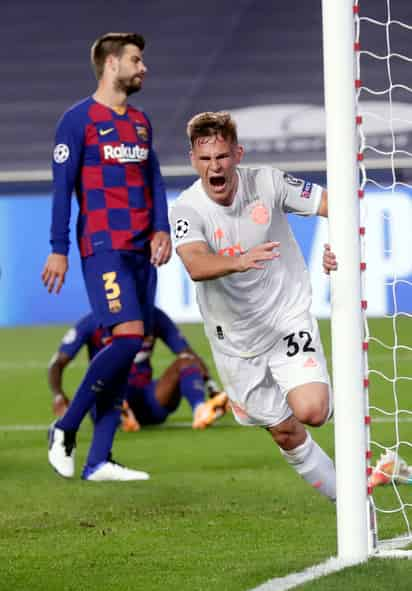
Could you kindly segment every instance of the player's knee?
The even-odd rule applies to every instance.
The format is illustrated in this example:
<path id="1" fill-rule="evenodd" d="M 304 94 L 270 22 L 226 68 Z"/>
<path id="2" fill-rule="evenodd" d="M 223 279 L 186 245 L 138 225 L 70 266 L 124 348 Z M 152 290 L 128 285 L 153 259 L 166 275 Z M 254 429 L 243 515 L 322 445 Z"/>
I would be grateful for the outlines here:
<path id="1" fill-rule="evenodd" d="M 191 357 L 187 355 L 183 356 L 179 356 L 177 360 L 176 358 L 175 364 L 176 363 L 180 373 L 190 368 L 192 368 L 195 370 L 199 370 L 200 372 L 200 365 L 196 359 L 195 357 Z"/>
<path id="2" fill-rule="evenodd" d="M 328 404 L 322 404 L 310 405 L 304 405 L 300 408 L 295 411 L 295 415 L 301 423 L 314 427 L 318 427 L 322 425 L 327 421 L 329 414 L 329 408 Z"/>

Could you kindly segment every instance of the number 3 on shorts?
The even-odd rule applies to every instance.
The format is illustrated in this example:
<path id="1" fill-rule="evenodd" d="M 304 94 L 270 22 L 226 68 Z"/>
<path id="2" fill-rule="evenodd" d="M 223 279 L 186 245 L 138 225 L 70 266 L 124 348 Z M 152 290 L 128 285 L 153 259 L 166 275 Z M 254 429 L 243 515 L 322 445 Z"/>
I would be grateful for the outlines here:
<path id="1" fill-rule="evenodd" d="M 104 288 L 106 292 L 106 296 L 108 300 L 112 300 L 118 298 L 121 292 L 119 284 L 115 281 L 116 279 L 116 272 L 108 272 L 101 275 L 104 282 Z"/>

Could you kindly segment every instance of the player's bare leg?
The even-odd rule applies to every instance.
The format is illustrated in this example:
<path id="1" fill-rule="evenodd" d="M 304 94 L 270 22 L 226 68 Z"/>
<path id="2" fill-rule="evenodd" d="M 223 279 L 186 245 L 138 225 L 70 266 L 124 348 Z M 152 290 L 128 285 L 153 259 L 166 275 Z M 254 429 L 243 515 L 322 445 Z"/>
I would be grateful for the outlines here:
<path id="1" fill-rule="evenodd" d="M 302 423 L 314 427 L 318 427 L 324 424 L 329 418 L 331 414 L 331 406 L 329 392 L 329 385 L 321 382 L 312 382 L 296 387 L 288 393 L 288 404 L 297 419 Z"/>
<path id="2" fill-rule="evenodd" d="M 176 408 L 180 401 L 182 396 L 179 386 L 181 372 L 184 367 L 188 367 L 190 364 L 188 360 L 177 358 L 165 371 L 156 384 L 155 396 L 160 405 L 171 410 Z"/>

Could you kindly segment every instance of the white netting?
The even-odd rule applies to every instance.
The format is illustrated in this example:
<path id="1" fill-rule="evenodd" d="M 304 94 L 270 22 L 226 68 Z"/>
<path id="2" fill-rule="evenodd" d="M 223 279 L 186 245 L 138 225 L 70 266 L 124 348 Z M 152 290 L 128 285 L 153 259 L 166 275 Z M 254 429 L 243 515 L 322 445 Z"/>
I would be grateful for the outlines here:
<path id="1" fill-rule="evenodd" d="M 391 476 L 391 460 L 394 452 L 408 464 L 412 464 L 412 205 L 412 3 L 401 0 L 356 0 L 354 9 L 356 38 L 355 48 L 357 63 L 357 95 L 359 142 L 362 253 L 363 269 L 362 277 L 365 299 L 374 294 L 375 309 L 365 308 L 365 393 L 369 407 L 365 414 L 372 416 L 369 431 L 370 469 L 376 466 L 381 454 L 386 454 L 382 462 L 382 475 L 389 483 L 373 487 L 373 500 L 376 510 L 379 541 L 402 537 L 403 545 L 412 541 L 412 479 L 408 482 L 408 474 L 403 463 L 403 475 L 399 474 L 399 464 L 392 464 L 395 471 Z M 375 297 L 380 288 L 382 297 Z"/>

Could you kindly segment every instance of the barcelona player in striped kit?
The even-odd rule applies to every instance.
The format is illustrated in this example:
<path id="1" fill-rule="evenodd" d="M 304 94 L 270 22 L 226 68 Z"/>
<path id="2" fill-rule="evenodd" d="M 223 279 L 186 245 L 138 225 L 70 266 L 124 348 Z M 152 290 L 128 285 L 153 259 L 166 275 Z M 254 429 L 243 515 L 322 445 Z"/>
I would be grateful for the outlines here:
<path id="1" fill-rule="evenodd" d="M 155 305 L 151 335 L 146 335 L 141 349 L 134 359 L 130 370 L 121 420 L 123 430 L 129 432 L 138 431 L 141 426 L 162 424 L 178 407 L 182 399 L 186 399 L 192 410 L 193 416 L 192 429 L 204 429 L 213 423 L 226 412 L 228 399 L 211 377 L 204 361 L 197 355 L 172 319 Z M 92 314 L 88 314 L 67 331 L 63 337 L 57 352 L 53 355 L 48 368 L 48 380 L 53 399 L 52 403 L 53 411 L 57 416 L 62 416 L 70 403 L 63 386 L 65 370 L 82 349 L 86 348 L 90 361 L 104 346 L 106 336 L 105 331 L 98 326 Z M 152 362 L 155 346 L 160 340 L 176 357 L 158 378 L 154 379 Z M 91 414 L 93 421 L 96 413 L 93 407 Z M 205 394 L 209 394 L 209 400 L 205 399 Z"/>
<path id="2" fill-rule="evenodd" d="M 97 406 L 92 442 L 81 477 L 86 480 L 145 480 L 150 477 L 146 472 L 128 469 L 112 460 L 111 452 L 122 403 L 120 392 L 124 391 L 132 361 L 142 346 L 143 336 L 150 328 L 156 284 L 156 267 L 168 262 L 171 254 L 170 231 L 167 215 L 167 204 L 164 186 L 152 140 L 152 127 L 146 114 L 127 103 L 127 96 L 140 90 L 147 69 L 143 61 L 144 38 L 136 33 L 109 33 L 99 38 L 92 46 L 91 58 L 97 79 L 97 92 L 68 109 L 58 123 L 53 158 L 54 191 L 50 242 L 52 249 L 42 273 L 42 279 L 49 292 L 60 292 L 68 269 L 69 231 L 72 192 L 75 192 L 79 206 L 77 225 L 77 239 L 82 261 L 82 270 L 92 311 L 100 326 L 110 329 L 111 341 L 94 357 L 68 410 L 49 430 L 49 462 L 59 475 L 69 478 L 73 477 L 76 434 L 84 417 L 92 407 Z"/>

